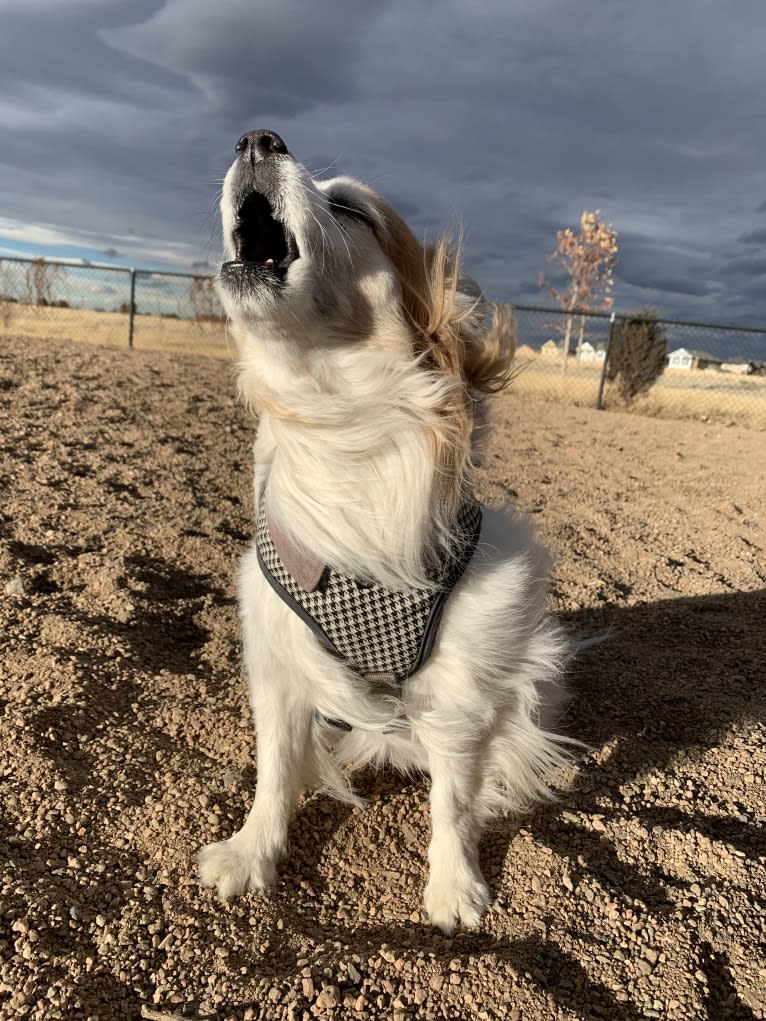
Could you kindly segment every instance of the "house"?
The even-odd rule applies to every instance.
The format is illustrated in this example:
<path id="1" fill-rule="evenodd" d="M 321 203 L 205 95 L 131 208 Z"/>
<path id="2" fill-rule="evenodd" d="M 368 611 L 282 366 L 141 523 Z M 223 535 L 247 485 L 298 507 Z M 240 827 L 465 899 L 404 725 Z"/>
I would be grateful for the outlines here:
<path id="1" fill-rule="evenodd" d="M 756 372 L 757 368 L 754 362 L 743 360 L 738 360 L 734 361 L 721 363 L 721 371 L 744 375 L 748 375 Z"/>
<path id="2" fill-rule="evenodd" d="M 580 348 L 578 356 L 579 360 L 589 362 L 594 361 L 599 362 L 603 362 L 606 356 L 606 351 L 604 347 L 595 347 L 588 341 L 584 341 Z"/>
<path id="3" fill-rule="evenodd" d="M 668 367 L 676 369 L 689 370 L 693 369 L 694 359 L 692 352 L 684 348 L 680 348 L 668 354 Z"/>
<path id="4" fill-rule="evenodd" d="M 671 352 L 668 356 L 668 367 L 681 370 L 704 369 L 716 371 L 721 368 L 721 359 L 701 351 L 683 348 L 679 348 Z"/>

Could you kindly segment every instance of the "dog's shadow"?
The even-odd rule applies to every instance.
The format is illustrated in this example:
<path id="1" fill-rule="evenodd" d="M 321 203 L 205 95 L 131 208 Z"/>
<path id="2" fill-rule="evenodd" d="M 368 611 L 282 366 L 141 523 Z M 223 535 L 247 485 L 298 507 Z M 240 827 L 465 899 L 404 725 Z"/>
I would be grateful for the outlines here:
<path id="1" fill-rule="evenodd" d="M 674 894 L 683 894 L 687 884 L 647 859 L 639 870 L 625 862 L 601 825 L 597 830 L 572 821 L 596 815 L 604 822 L 629 818 L 646 828 L 693 832 L 730 844 L 741 857 L 754 860 L 764 853 L 764 830 L 748 821 L 744 806 L 687 797 L 682 808 L 655 806 L 645 790 L 646 778 L 677 764 L 679 757 L 701 757 L 741 723 L 766 720 L 766 693 L 764 682 L 766 659 L 766 591 L 677 599 L 636 606 L 584 610 L 568 617 L 574 631 L 585 635 L 606 632 L 605 641 L 590 646 L 571 666 L 570 681 L 573 697 L 566 721 L 567 731 L 598 753 L 583 755 L 576 781 L 555 805 L 541 807 L 523 819 L 501 823 L 481 845 L 482 868 L 497 895 L 510 845 L 522 825 L 533 837 L 573 863 L 573 884 L 592 878 L 616 900 L 629 896 L 661 915 L 671 909 Z M 594 988 L 580 965 L 552 942 L 535 940 L 535 947 L 515 943 L 505 948 L 513 961 L 550 960 L 550 975 L 559 977 L 546 987 L 561 1004 L 573 1008 L 604 999 L 606 991 Z M 319 845 L 329 845 L 348 822 L 349 808 L 315 795 L 303 807 Z M 731 1003 L 734 994 L 738 1017 L 752 1016 L 738 999 L 728 964 L 694 933 L 698 955 L 711 957 L 707 996 L 711 1003 Z M 423 927 L 391 926 L 369 929 L 369 939 L 382 940 L 405 953 L 423 940 Z M 362 796 L 375 802 L 383 781 L 369 770 L 354 778 Z M 325 886 L 321 870 L 301 855 L 300 868 L 315 891 Z M 611 1017 L 628 1020 L 640 1016 L 609 995 Z M 386 795 L 401 793 L 411 781 L 385 774 Z M 310 856 L 318 862 L 323 849 L 314 845 Z M 473 933 L 470 952 L 484 936 Z M 431 944 L 439 946 L 439 937 L 429 936 Z M 492 953 L 504 952 L 495 942 Z"/>
<path id="2" fill-rule="evenodd" d="M 766 720 L 766 591 L 678 599 L 636 606 L 584 610 L 566 618 L 578 635 L 602 634 L 606 637 L 576 657 L 569 671 L 572 699 L 565 721 L 565 731 L 591 748 L 610 747 L 610 751 L 596 762 L 586 755 L 573 788 L 555 806 L 538 808 L 522 821 L 524 825 L 558 817 L 564 801 L 569 809 L 605 813 L 600 796 L 630 784 L 643 775 L 668 767 L 682 751 L 701 755 L 718 744 L 732 727 L 745 720 Z M 689 815 L 672 809 L 650 808 L 621 794 L 624 811 L 638 815 L 650 826 L 690 826 L 714 839 L 728 841 L 749 858 L 763 853 L 762 830 L 737 818 L 697 811 Z M 376 798 L 382 786 L 401 793 L 412 781 L 387 773 L 384 781 L 372 768 L 354 774 L 354 788 L 366 799 Z M 316 795 L 303 805 L 313 815 L 317 802 L 322 802 L 323 837 L 327 842 L 347 820 L 350 808 Z M 507 831 L 512 838 L 518 826 L 510 824 Z"/>

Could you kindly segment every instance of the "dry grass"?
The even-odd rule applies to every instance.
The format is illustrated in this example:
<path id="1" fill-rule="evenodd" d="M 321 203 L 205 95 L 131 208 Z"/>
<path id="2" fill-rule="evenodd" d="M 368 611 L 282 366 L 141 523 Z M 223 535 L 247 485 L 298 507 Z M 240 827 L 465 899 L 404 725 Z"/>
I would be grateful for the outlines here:
<path id="1" fill-rule="evenodd" d="M 720 373 L 668 371 L 650 392 L 627 406 L 619 400 L 614 388 L 607 385 L 603 406 L 650 416 L 673 418 L 688 418 L 766 430 L 766 377 L 741 377 Z M 127 314 L 0 303 L 0 330 L 13 334 L 53 340 L 68 340 L 120 347 L 128 346 L 128 318 Z M 513 383 L 513 391 L 520 396 L 584 407 L 595 407 L 601 368 L 599 363 L 570 363 L 567 373 L 562 375 L 558 360 L 541 358 L 530 347 L 521 347 L 517 353 L 516 363 L 518 370 Z M 227 337 L 224 322 L 202 322 L 138 314 L 135 318 L 133 344 L 136 349 L 169 351 L 223 358 L 234 358 L 234 347 Z"/>
<path id="2" fill-rule="evenodd" d="M 729 425 L 733 424 L 766 431 L 766 377 L 745 377 L 719 373 L 674 371 L 669 369 L 651 390 L 628 405 L 618 397 L 616 388 L 606 383 L 603 402 L 604 407 L 655 417 L 695 419 Z M 587 407 L 595 407 L 601 369 L 600 363 L 571 364 L 566 374 L 562 374 L 558 362 L 530 356 L 531 348 L 521 349 L 517 358 L 519 371 L 513 382 L 514 391 L 521 396 Z"/>
<path id="3" fill-rule="evenodd" d="M 0 307 L 0 328 L 11 334 L 54 340 L 69 340 L 118 347 L 128 347 L 129 319 L 128 314 L 104 312 L 82 309 L 66 309 L 2 303 Z M 139 349 L 173 351 L 217 357 L 230 357 L 232 348 L 228 341 L 224 321 L 197 323 L 191 320 L 148 315 L 137 315 L 134 320 L 133 346 Z"/>
<path id="4" fill-rule="evenodd" d="M 669 418 L 693 418 L 728 425 L 738 425 L 760 430 L 766 430 L 766 390 L 736 393 L 716 391 L 712 389 L 672 388 L 658 386 L 642 397 L 636 399 L 630 407 L 626 407 L 607 395 L 606 407 L 613 407 L 644 415 Z"/>
<path id="5" fill-rule="evenodd" d="M 517 394 L 534 399 L 555 401 L 585 407 L 594 407 L 598 389 L 600 366 L 595 369 L 571 366 L 565 375 L 561 374 L 559 363 L 548 360 L 523 358 L 523 350 L 517 354 L 516 365 L 517 373 L 514 377 L 513 388 Z"/>

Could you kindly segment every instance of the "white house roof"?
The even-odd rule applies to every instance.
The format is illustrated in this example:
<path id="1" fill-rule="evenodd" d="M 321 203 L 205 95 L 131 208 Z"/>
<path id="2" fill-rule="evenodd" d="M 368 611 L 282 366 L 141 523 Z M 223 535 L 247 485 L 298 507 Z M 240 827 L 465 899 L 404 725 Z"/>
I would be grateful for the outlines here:
<path id="1" fill-rule="evenodd" d="M 686 356 L 717 363 L 721 363 L 723 360 L 722 358 L 700 350 L 694 349 L 679 348 L 670 352 L 668 357 L 679 356 Z"/>

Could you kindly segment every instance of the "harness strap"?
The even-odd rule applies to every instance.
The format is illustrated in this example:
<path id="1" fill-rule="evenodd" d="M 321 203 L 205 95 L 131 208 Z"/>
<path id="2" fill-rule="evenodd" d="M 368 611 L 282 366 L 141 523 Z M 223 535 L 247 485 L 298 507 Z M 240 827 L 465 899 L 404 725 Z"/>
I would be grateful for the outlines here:
<path id="1" fill-rule="evenodd" d="M 400 683 L 421 667 L 431 655 L 446 601 L 471 560 L 479 539 L 482 518 L 480 505 L 473 499 L 461 508 L 456 525 L 455 552 L 436 567 L 434 577 L 438 579 L 436 586 L 428 590 L 389 590 L 376 583 L 360 582 L 324 565 L 275 526 L 268 518 L 262 491 L 258 504 L 256 547 L 258 563 L 267 581 L 276 593 L 310 629 L 323 647 L 363 678 L 380 683 Z M 334 725 L 352 729 L 341 720 L 327 720 Z"/>

